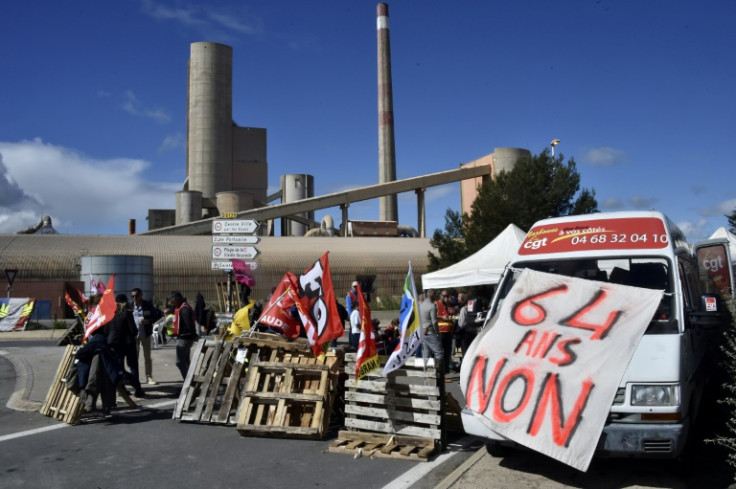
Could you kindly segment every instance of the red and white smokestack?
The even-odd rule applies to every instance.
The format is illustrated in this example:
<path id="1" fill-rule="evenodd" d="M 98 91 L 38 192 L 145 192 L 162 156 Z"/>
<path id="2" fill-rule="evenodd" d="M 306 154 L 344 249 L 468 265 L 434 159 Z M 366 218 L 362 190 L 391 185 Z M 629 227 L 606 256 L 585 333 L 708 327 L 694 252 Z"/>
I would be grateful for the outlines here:
<path id="1" fill-rule="evenodd" d="M 391 67 L 388 4 L 380 2 L 377 6 L 377 40 L 378 62 L 378 105 L 379 151 L 379 183 L 391 182 L 396 180 L 396 172 L 393 105 Z M 380 221 L 398 221 L 397 195 L 380 197 L 379 206 Z"/>

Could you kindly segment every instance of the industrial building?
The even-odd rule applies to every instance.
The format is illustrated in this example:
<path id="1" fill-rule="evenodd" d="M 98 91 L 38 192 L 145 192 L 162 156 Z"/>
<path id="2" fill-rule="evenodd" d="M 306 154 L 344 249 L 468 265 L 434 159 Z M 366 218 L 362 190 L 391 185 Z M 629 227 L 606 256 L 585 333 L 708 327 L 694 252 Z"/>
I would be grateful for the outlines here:
<path id="1" fill-rule="evenodd" d="M 238 126 L 232 119 L 232 47 L 217 43 L 201 42 L 191 44 L 188 77 L 186 178 L 176 196 L 176 209 L 149 209 L 147 231 L 136 233 L 134 221 L 129 225 L 129 236 L 84 236 L 49 234 L 24 234 L 0 235 L 0 269 L 17 270 L 7 296 L 36 298 L 46 318 L 70 317 L 71 311 L 64 305 L 63 284 L 69 281 L 90 294 L 88 276 L 107 282 L 116 273 L 116 291 L 129 293 L 132 287 L 139 287 L 160 305 L 171 290 L 179 290 L 192 299 L 200 291 L 209 303 L 217 303 L 218 285 L 227 279 L 227 274 L 213 265 L 212 221 L 222 215 L 259 222 L 253 298 L 265 300 L 286 271 L 299 274 L 327 251 L 337 298 L 342 298 L 353 280 L 360 279 L 376 301 L 399 297 L 410 261 L 417 278 L 427 271 L 430 248 L 425 222 L 424 193 L 429 187 L 461 181 L 461 210 L 468 213 L 479 184 L 503 170 L 512 168 L 519 158 L 531 156 L 527 149 L 497 148 L 490 154 L 448 171 L 396 181 L 389 36 L 388 6 L 382 3 L 377 6 L 378 79 L 379 184 L 321 196 L 314 196 L 314 176 L 306 174 L 280 175 L 280 191 L 267 196 L 268 178 L 267 129 Z M 370 199 L 380 199 L 379 218 L 376 222 L 350 222 L 349 204 Z M 417 195 L 417 227 L 398 223 L 397 194 L 410 191 Z M 339 206 L 342 220 L 336 227 L 330 219 L 314 223 L 314 210 Z"/>

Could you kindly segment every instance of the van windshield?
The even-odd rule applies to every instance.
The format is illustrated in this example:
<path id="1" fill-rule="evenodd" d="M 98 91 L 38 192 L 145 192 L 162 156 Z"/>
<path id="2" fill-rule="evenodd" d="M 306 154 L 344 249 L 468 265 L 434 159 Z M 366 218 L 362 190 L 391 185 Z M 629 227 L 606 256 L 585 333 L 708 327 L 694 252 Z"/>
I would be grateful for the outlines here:
<path id="1" fill-rule="evenodd" d="M 660 257 L 638 257 L 630 258 L 582 259 L 518 262 L 505 275 L 499 291 L 499 300 L 488 318 L 495 314 L 524 268 L 528 268 L 537 271 L 581 278 L 585 279 L 666 291 L 645 334 L 666 334 L 679 333 L 675 314 L 671 268 L 668 260 Z"/>

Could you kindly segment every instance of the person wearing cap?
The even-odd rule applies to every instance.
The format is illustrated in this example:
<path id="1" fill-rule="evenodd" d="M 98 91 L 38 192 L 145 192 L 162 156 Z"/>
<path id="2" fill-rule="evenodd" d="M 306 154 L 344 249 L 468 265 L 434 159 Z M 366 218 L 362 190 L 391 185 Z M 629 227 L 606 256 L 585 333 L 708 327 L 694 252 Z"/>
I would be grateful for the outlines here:
<path id="1" fill-rule="evenodd" d="M 358 298 L 357 294 L 358 282 L 353 280 L 351 289 L 348 292 L 345 300 L 346 304 L 346 308 L 348 316 L 352 315 L 353 307 L 357 307 L 358 303 Z"/>
<path id="2" fill-rule="evenodd" d="M 143 397 L 144 393 L 141 386 L 139 376 L 136 346 L 136 339 L 138 332 L 133 315 L 128 306 L 127 296 L 124 294 L 117 294 L 115 298 L 116 302 L 116 311 L 114 316 L 110 322 L 105 326 L 105 332 L 107 339 L 107 343 L 113 352 L 122 367 L 127 359 L 127 365 L 130 371 L 129 378 L 130 383 L 134 390 L 135 397 Z"/>

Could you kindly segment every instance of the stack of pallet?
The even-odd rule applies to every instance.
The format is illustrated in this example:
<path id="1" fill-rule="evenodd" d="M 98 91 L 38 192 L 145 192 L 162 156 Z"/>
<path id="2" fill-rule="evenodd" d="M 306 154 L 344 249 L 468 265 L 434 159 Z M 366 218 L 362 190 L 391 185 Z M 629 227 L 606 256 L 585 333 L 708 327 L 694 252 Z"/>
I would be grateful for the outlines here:
<path id="1" fill-rule="evenodd" d="M 336 396 L 338 378 L 342 368 L 342 351 L 332 352 L 321 358 L 314 357 L 311 349 L 289 350 L 280 348 L 255 353 L 251 355 L 245 390 L 241 405 L 238 410 L 238 420 L 237 429 L 243 436 L 270 436 L 319 439 L 325 438 L 329 429 L 333 406 Z"/>
<path id="2" fill-rule="evenodd" d="M 78 393 L 73 391 L 67 387 L 68 381 L 72 375 L 75 358 L 75 354 L 79 347 L 75 345 L 68 345 L 61 360 L 55 376 L 40 411 L 44 415 L 74 425 L 78 424 L 85 419 L 82 416 L 83 405 Z M 124 386 L 117 386 L 117 393 L 131 409 L 137 407 Z"/>
<path id="3" fill-rule="evenodd" d="M 444 445 L 443 416 L 445 399 L 444 380 L 432 361 L 425 368 L 421 359 L 409 358 L 405 366 L 384 376 L 381 368 L 357 382 L 355 374 L 355 354 L 348 354 L 346 358 L 346 366 L 345 423 L 347 430 L 340 430 L 338 439 L 330 444 L 329 452 L 336 453 L 420 461 L 425 461 Z"/>
<path id="4" fill-rule="evenodd" d="M 78 347 L 70 344 L 68 345 L 57 369 L 56 374 L 48 392 L 45 400 L 40 410 L 40 414 L 71 424 L 79 424 L 82 409 L 82 404 L 78 395 L 67 388 L 66 384 L 67 380 L 72 373 L 76 351 Z"/>
<path id="5" fill-rule="evenodd" d="M 237 424 L 238 431 L 244 435 L 269 436 L 323 436 L 329 424 L 335 381 L 342 366 L 340 358 L 333 354 L 321 360 L 315 358 L 307 341 L 303 338 L 292 341 L 273 334 L 249 333 L 231 340 L 204 340 L 197 342 L 192 353 L 192 362 L 172 417 L 182 421 L 228 425 Z"/>

